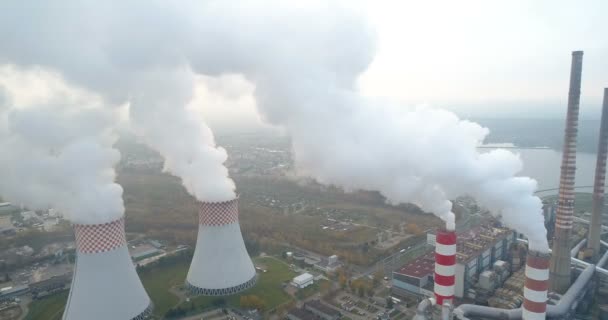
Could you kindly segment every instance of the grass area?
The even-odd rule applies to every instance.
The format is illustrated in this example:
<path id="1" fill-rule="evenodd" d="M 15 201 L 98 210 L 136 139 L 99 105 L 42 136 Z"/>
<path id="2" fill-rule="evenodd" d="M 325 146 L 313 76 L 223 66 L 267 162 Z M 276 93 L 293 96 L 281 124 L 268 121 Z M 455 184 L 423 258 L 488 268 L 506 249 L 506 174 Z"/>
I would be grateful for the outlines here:
<path id="1" fill-rule="evenodd" d="M 292 279 L 296 274 L 283 262 L 273 258 L 256 258 L 256 262 L 263 264 L 268 271 L 260 274 L 258 281 L 255 287 L 240 294 L 226 297 L 225 302 L 232 306 L 239 307 L 241 295 L 255 295 L 265 301 L 268 310 L 290 301 L 291 297 L 283 291 L 282 284 Z M 143 284 L 154 304 L 154 313 L 161 317 L 165 315 L 167 311 L 179 303 L 179 298 L 168 290 L 172 287 L 183 284 L 190 264 L 186 262 L 178 262 L 174 264 L 157 267 L 151 271 L 140 275 Z M 25 320 L 60 320 L 67 300 L 68 291 L 30 303 L 30 311 Z M 193 305 L 196 310 L 203 310 L 213 306 L 221 297 L 195 297 L 191 302 L 185 302 L 179 306 L 189 311 Z"/>
<path id="2" fill-rule="evenodd" d="M 29 311 L 25 319 L 26 320 L 61 320 L 69 292 L 67 291 L 61 293 L 53 295 L 43 299 L 33 301 L 29 306 Z"/>
<path id="3" fill-rule="evenodd" d="M 256 285 L 252 288 L 236 295 L 225 297 L 225 303 L 231 306 L 239 307 L 241 295 L 255 295 L 262 299 L 266 304 L 266 309 L 270 310 L 289 301 L 291 297 L 283 291 L 282 284 L 287 281 L 291 280 L 296 274 L 283 261 L 268 257 L 255 259 L 256 263 L 263 264 L 268 272 L 258 274 L 259 277 Z M 194 307 L 197 312 L 211 307 L 215 304 L 218 304 L 218 297 L 210 297 L 200 296 L 193 299 Z M 192 306 L 191 303 L 184 302 L 180 307 L 190 310 Z"/>
<path id="4" fill-rule="evenodd" d="M 322 285 L 322 283 L 327 283 L 327 285 L 329 285 L 329 281 L 322 279 L 323 280 L 316 281 L 311 285 L 307 286 L 306 288 L 300 289 L 297 291 L 296 296 L 300 299 L 304 299 L 310 297 L 315 294 L 319 292 Z"/>
<path id="5" fill-rule="evenodd" d="M 174 286 L 183 284 L 187 274 L 189 266 L 189 262 L 179 262 L 172 265 L 157 267 L 149 272 L 144 273 L 140 275 L 143 284 L 154 304 L 154 313 L 160 316 L 164 315 L 168 310 L 178 304 L 179 298 L 170 292 L 169 289 Z"/>
<path id="6" fill-rule="evenodd" d="M 169 288 L 179 284 L 183 284 L 189 265 L 188 263 L 180 262 L 173 265 L 159 267 L 150 272 L 142 274 L 140 276 L 144 286 L 154 304 L 154 313 L 160 316 L 164 315 L 168 310 L 176 305 L 179 301 L 178 297 L 169 292 Z M 29 305 L 30 310 L 25 320 L 60 320 L 67 300 L 68 291 L 63 293 L 54 295 L 44 299 L 34 301 Z"/>
<path id="7" fill-rule="evenodd" d="M 592 197 L 592 193 L 575 193 L 575 207 L 574 209 L 576 213 L 589 212 L 593 211 L 592 210 L 592 204 L 593 200 Z M 551 201 L 556 201 L 557 197 L 557 195 L 552 195 L 550 196 L 544 197 L 542 198 Z"/>

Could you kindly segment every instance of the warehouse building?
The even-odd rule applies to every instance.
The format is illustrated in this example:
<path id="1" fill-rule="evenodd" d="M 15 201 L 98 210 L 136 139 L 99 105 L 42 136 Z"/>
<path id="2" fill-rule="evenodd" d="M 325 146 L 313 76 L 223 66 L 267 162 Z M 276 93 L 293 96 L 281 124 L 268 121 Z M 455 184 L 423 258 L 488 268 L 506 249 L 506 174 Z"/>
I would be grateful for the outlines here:
<path id="1" fill-rule="evenodd" d="M 293 277 L 292 284 L 294 286 L 301 289 L 313 284 L 314 282 L 314 277 L 310 274 L 308 273 L 304 273 L 300 275 L 294 278 Z"/>
<path id="2" fill-rule="evenodd" d="M 339 319 L 341 315 L 339 311 L 328 306 L 324 304 L 318 300 L 313 300 L 304 304 L 304 309 L 311 312 L 319 318 L 323 320 L 334 320 Z"/>

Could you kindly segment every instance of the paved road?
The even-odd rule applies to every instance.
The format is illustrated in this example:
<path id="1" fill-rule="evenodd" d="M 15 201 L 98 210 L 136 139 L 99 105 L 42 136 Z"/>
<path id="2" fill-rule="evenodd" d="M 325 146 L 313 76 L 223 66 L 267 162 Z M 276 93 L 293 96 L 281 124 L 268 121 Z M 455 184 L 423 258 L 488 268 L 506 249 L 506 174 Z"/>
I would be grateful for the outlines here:
<path id="1" fill-rule="evenodd" d="M 374 274 L 379 268 L 386 269 L 390 271 L 394 270 L 403 264 L 405 257 L 420 249 L 426 245 L 426 241 L 422 241 L 413 245 L 408 249 L 404 253 L 399 251 L 380 260 L 370 267 L 365 268 L 353 266 L 353 268 L 357 273 L 352 278 L 353 280 L 356 279 Z"/>

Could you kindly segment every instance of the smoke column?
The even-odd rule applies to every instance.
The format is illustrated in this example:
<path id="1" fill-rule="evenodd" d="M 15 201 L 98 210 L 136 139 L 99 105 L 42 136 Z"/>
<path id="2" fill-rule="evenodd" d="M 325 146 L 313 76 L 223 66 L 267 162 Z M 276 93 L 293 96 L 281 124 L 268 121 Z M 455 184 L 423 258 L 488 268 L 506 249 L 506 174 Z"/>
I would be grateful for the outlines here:
<path id="1" fill-rule="evenodd" d="M 115 176 L 114 168 L 120 157 L 118 151 L 112 148 L 114 140 L 110 129 L 114 120 L 112 110 L 95 105 L 95 97 L 78 94 L 66 97 L 66 93 L 74 94 L 74 90 L 63 85 L 59 77 L 43 72 L 0 69 L 1 80 L 17 76 L 26 87 L 16 88 L 8 83 L 0 82 L 0 88 L 8 98 L 18 94 L 14 90 L 35 91 L 33 76 L 38 79 L 39 84 L 53 86 L 46 94 L 29 102 L 6 98 L 0 109 L 0 164 L 0 193 L 4 198 L 17 204 L 23 204 L 33 209 L 45 209 L 54 208 L 63 213 L 66 218 L 75 223 L 104 223 L 121 217 L 124 212 L 122 197 L 122 188 L 114 182 Z"/>
<path id="2" fill-rule="evenodd" d="M 533 196 L 537 182 L 517 175 L 522 165 L 518 155 L 502 150 L 479 154 L 476 148 L 488 134 L 488 130 L 474 123 L 461 120 L 450 112 L 432 108 L 407 108 L 365 98 L 357 90 L 357 79 L 367 68 L 375 56 L 373 31 L 361 15 L 334 2 L 298 2 L 264 1 L 252 3 L 225 1 L 181 1 L 178 6 L 152 1 L 63 2 L 59 4 L 31 4 L 26 1 L 6 1 L 0 7 L 0 40 L 3 44 L 0 60 L 22 65 L 36 64 L 59 70 L 69 80 L 101 94 L 108 103 L 130 103 L 131 120 L 146 142 L 161 152 L 167 161 L 166 169 L 182 178 L 187 188 L 201 200 L 223 200 L 233 197 L 234 187 L 223 166 L 226 152 L 216 147 L 209 129 L 193 118 L 185 106 L 192 94 L 192 74 L 219 76 L 226 74 L 241 74 L 254 85 L 257 108 L 267 122 L 286 128 L 291 136 L 299 170 L 323 183 L 350 189 L 378 190 L 392 203 L 412 202 L 444 219 L 449 230 L 455 226 L 450 199 L 463 194 L 471 195 L 509 226 L 528 236 L 532 250 L 548 252 L 540 199 Z M 23 23 L 20 17 L 28 17 L 28 23 Z"/>

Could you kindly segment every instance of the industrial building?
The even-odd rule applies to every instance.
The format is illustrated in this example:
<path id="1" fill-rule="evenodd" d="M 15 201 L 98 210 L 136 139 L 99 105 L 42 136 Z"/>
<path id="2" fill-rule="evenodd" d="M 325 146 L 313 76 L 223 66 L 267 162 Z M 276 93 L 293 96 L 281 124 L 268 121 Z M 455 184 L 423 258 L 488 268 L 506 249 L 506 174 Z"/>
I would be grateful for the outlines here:
<path id="1" fill-rule="evenodd" d="M 196 247 L 186 280 L 186 285 L 190 292 L 195 295 L 221 296 L 233 294 L 250 288 L 255 285 L 257 278 L 255 269 L 244 243 L 238 218 L 238 197 L 228 201 L 220 202 L 204 202 L 200 204 L 199 217 L 199 227 Z"/>
<path id="2" fill-rule="evenodd" d="M 294 277 L 291 283 L 294 286 L 301 289 L 313 284 L 314 282 L 314 276 L 308 273 L 304 273 L 300 275 L 295 277 Z"/>
<path id="3" fill-rule="evenodd" d="M 312 300 L 304 303 L 304 309 L 312 313 L 317 317 L 322 320 L 337 320 L 341 315 L 339 311 L 325 304 L 318 300 Z"/>
<path id="4" fill-rule="evenodd" d="M 477 282 L 483 271 L 493 270 L 495 262 L 508 260 L 510 254 L 509 249 L 516 240 L 516 233 L 509 229 L 496 226 L 489 224 L 485 224 L 474 228 L 468 231 L 458 234 L 456 245 L 456 252 L 454 296 L 458 298 L 471 297 L 470 291 Z M 394 294 L 410 294 L 428 296 L 433 296 L 435 275 L 435 254 L 429 252 L 408 263 L 393 273 L 392 289 Z M 429 233 L 427 239 L 430 244 L 436 245 L 436 233 Z"/>
<path id="5" fill-rule="evenodd" d="M 73 276 L 72 272 L 69 272 L 62 275 L 55 276 L 29 285 L 30 291 L 34 299 L 39 299 L 59 291 L 66 289 L 69 285 L 71 281 Z"/>
<path id="6" fill-rule="evenodd" d="M 8 301 L 25 294 L 29 292 L 29 287 L 26 285 L 21 285 L 19 286 L 0 288 L 0 302 Z"/>
<path id="7" fill-rule="evenodd" d="M 589 312 L 594 301 L 602 303 L 608 287 L 608 270 L 604 269 L 608 261 L 608 250 L 601 247 L 608 247 L 608 243 L 601 241 L 601 234 L 604 227 L 600 224 L 603 207 L 604 188 L 608 150 L 608 89 L 604 89 L 604 101 L 598 149 L 593 201 L 593 210 L 588 237 L 574 246 L 573 236 L 574 206 L 574 193 L 576 162 L 576 148 L 582 67 L 583 51 L 573 51 L 570 72 L 570 84 L 558 198 L 555 211 L 547 202 L 543 209 L 546 221 L 554 221 L 555 225 L 554 231 L 548 233 L 553 240 L 552 249 L 547 252 L 527 251 L 525 272 L 517 271 L 505 282 L 502 288 L 494 290 L 495 276 L 488 272 L 481 274 L 476 288 L 493 290 L 493 296 L 487 300 L 488 306 L 476 304 L 462 304 L 455 308 L 450 305 L 442 305 L 436 297 L 424 299 L 417 307 L 415 320 L 426 320 L 434 318 L 440 308 L 441 319 L 457 318 L 462 320 L 481 319 L 520 319 L 527 320 L 562 319 L 575 319 L 577 314 Z M 512 263 L 518 264 L 521 250 L 515 250 L 511 253 Z M 599 315 L 602 319 L 606 317 L 606 307 L 599 306 Z M 582 258 L 591 260 L 594 264 L 574 258 L 582 253 Z M 588 247 L 583 251 L 584 242 Z M 573 275 L 575 280 L 571 281 Z"/>
<path id="8" fill-rule="evenodd" d="M 336 271 L 342 265 L 339 261 L 337 255 L 333 255 L 326 258 L 322 258 L 318 263 L 314 264 L 314 268 L 315 268 L 327 273 L 332 273 Z"/>

